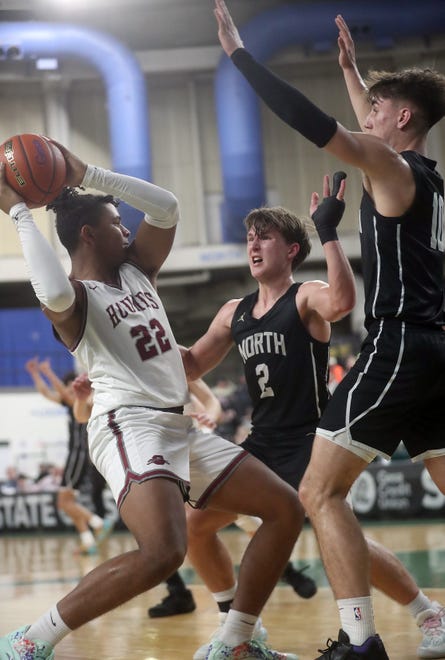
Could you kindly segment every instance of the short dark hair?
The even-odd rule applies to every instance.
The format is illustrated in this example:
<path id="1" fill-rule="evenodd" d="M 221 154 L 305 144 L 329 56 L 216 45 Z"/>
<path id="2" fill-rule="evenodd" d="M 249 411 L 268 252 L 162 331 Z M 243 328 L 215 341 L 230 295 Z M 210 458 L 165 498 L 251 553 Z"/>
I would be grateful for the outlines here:
<path id="1" fill-rule="evenodd" d="M 97 226 L 101 218 L 104 206 L 110 203 L 117 207 L 120 201 L 111 195 L 93 194 L 81 194 L 73 188 L 69 187 L 65 187 L 57 198 L 52 202 L 46 206 L 46 210 L 51 210 L 55 212 L 56 216 L 56 228 L 58 236 L 62 244 L 71 255 L 79 245 L 80 233 L 81 229 L 85 225 Z"/>
<path id="2" fill-rule="evenodd" d="M 67 385 L 72 382 L 76 379 L 77 375 L 75 371 L 69 371 L 64 374 L 61 379 L 64 384 Z"/>
<path id="3" fill-rule="evenodd" d="M 445 115 L 445 76 L 430 68 L 423 69 L 415 67 L 396 72 L 378 71 L 369 71 L 366 83 L 368 90 L 368 100 L 372 101 L 376 98 L 398 99 L 412 102 L 419 112 L 417 124 L 421 131 L 426 132 Z"/>
<path id="4" fill-rule="evenodd" d="M 263 207 L 251 210 L 244 220 L 245 226 L 248 232 L 252 227 L 259 236 L 273 226 L 280 233 L 288 244 L 298 243 L 300 248 L 292 263 L 292 268 L 295 269 L 305 260 L 310 253 L 311 249 L 311 243 L 308 231 L 309 223 L 305 220 L 300 218 L 286 208 L 279 206 L 274 207 Z"/>

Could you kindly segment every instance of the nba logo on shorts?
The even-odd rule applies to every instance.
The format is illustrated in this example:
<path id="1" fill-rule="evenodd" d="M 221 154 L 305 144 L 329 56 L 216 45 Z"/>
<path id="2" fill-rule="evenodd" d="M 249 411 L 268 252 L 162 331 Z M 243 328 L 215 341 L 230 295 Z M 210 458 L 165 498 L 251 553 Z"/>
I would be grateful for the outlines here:
<path id="1" fill-rule="evenodd" d="M 360 607 L 355 607 L 353 608 L 354 612 L 354 618 L 356 621 L 360 621 L 362 620 L 361 609 Z"/>

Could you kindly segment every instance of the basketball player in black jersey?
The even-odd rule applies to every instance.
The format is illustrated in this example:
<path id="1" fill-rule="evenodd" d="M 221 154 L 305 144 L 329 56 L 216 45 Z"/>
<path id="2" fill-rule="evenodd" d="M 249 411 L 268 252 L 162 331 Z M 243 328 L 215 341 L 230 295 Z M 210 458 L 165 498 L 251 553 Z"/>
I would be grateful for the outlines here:
<path id="1" fill-rule="evenodd" d="M 445 356 L 443 262 L 443 180 L 435 169 L 436 163 L 425 156 L 428 131 L 445 115 L 445 77 L 430 69 L 407 69 L 398 73 L 373 72 L 367 84 L 361 77 L 356 64 L 354 45 L 345 21 L 337 16 L 339 61 L 362 132 L 351 132 L 258 62 L 246 50 L 223 0 L 214 0 L 218 34 L 223 49 L 258 94 L 280 118 L 319 147 L 362 171 L 364 189 L 360 212 L 360 232 L 365 293 L 365 325 L 368 333 L 356 364 L 336 390 L 321 419 L 313 447 L 311 460 L 300 487 L 300 496 L 315 528 L 326 571 L 338 603 L 342 628 L 337 641 L 329 643 L 321 658 L 387 660 L 386 652 L 375 628 L 369 582 L 369 553 L 360 525 L 344 499 L 356 478 L 376 456 L 390 457 L 402 440 L 412 460 L 423 460 L 438 488 L 445 493 L 445 446 L 442 409 L 445 395 Z M 422 657 L 441 657 L 434 646 L 417 650 Z M 335 242 L 335 231 L 324 236 L 324 241 Z M 444 620 L 438 617 L 438 625 L 444 626 Z"/>
<path id="2" fill-rule="evenodd" d="M 78 403 L 76 394 L 73 385 L 77 375 L 73 372 L 67 372 L 61 380 L 53 370 L 48 359 L 41 361 L 36 357 L 27 361 L 25 367 L 32 379 L 37 391 L 47 399 L 65 406 L 68 416 L 68 449 L 60 487 L 57 493 L 57 509 L 70 517 L 79 535 L 79 553 L 85 555 L 92 555 L 97 553 L 97 543 L 105 538 L 110 528 L 110 522 L 104 518 L 104 506 L 102 501 L 102 492 L 105 486 L 103 478 L 93 465 L 89 457 L 86 425 L 78 421 L 74 413 L 74 406 Z M 90 481 L 94 512 L 89 510 L 78 502 L 76 498 L 76 491 Z M 97 505 L 100 501 L 102 508 L 98 509 Z"/>
<path id="3" fill-rule="evenodd" d="M 315 429 L 328 398 L 327 382 L 330 323 L 343 317 L 353 308 L 355 301 L 354 277 L 339 240 L 324 244 L 329 283 L 318 281 L 294 282 L 292 273 L 310 254 L 311 244 L 306 223 L 284 207 L 254 209 L 246 219 L 248 257 L 251 273 L 258 283 L 258 290 L 242 299 L 229 300 L 218 312 L 207 331 L 183 356 L 188 379 L 193 380 L 218 364 L 235 342 L 242 358 L 246 381 L 252 405 L 252 430 L 242 446 L 297 490 L 304 471 L 309 461 Z M 197 650 L 193 659 L 232 657 L 218 654 L 219 645 L 230 627 L 230 602 L 236 590 L 231 559 L 216 531 L 234 521 L 237 515 L 209 508 L 187 512 L 188 541 L 188 557 L 218 602 L 227 605 L 228 617 L 221 617 L 223 624 L 212 641 Z M 337 226 L 343 214 L 344 175 L 334 176 L 334 191 L 330 196 L 329 179 L 325 177 L 323 186 L 324 202 L 318 207 L 318 194 L 313 194 L 310 211 L 320 237 L 329 228 Z M 258 627 L 253 635 L 264 636 L 264 628 Z"/>
<path id="4" fill-rule="evenodd" d="M 301 302 L 304 290 L 320 287 L 326 296 L 330 286 L 322 282 L 294 283 L 291 271 L 300 264 L 310 251 L 309 235 L 300 220 L 288 211 L 279 207 L 272 209 L 258 209 L 250 213 L 245 222 L 248 230 L 248 252 L 252 275 L 258 281 L 259 289 L 240 300 L 231 300 L 222 307 L 207 332 L 184 356 L 187 372 L 192 377 L 214 365 L 227 351 L 227 342 L 236 344 L 243 362 L 246 381 L 253 406 L 252 429 L 242 446 L 274 471 L 297 490 L 309 462 L 315 430 L 329 397 L 327 382 L 330 324 L 320 318 L 320 312 L 332 318 L 332 307 L 321 298 L 323 304 Z M 230 556 L 217 534 L 218 530 L 235 520 L 234 515 L 208 509 L 188 512 L 189 557 L 220 606 L 220 627 L 214 635 L 217 639 L 224 627 L 227 612 L 236 589 L 236 582 Z M 395 556 L 375 541 L 366 539 L 371 553 L 372 585 L 409 610 L 414 618 L 431 619 L 441 607 L 421 592 L 411 576 Z M 329 227 L 337 224 L 344 209 L 331 195 L 315 210 L 316 197 L 310 207 L 320 235 Z M 339 243 L 335 256 L 327 252 L 328 273 L 334 279 L 345 267 Z M 285 266 L 280 249 L 283 241 L 297 242 L 301 247 L 296 258 Z M 346 303 L 352 304 L 353 284 L 345 271 L 342 280 Z M 281 286 L 286 273 L 288 288 L 281 297 L 269 299 L 270 292 Z M 209 644 L 205 644 L 196 651 L 194 660 L 206 658 Z M 437 638 L 437 629 L 427 627 L 424 639 Z M 254 632 L 261 639 L 267 634 L 260 621 Z M 337 181 L 332 192 L 337 192 L 339 177 L 334 177 Z M 324 195 L 328 195 L 329 190 L 325 181 Z M 334 298 L 342 299 L 337 290 Z"/>

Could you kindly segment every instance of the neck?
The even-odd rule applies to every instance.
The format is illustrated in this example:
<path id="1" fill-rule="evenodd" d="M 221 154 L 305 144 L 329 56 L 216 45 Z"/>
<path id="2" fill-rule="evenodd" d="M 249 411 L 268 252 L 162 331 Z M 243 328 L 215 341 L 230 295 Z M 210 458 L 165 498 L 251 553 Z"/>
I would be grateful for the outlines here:
<path id="1" fill-rule="evenodd" d="M 390 145 L 399 153 L 403 151 L 414 151 L 424 156 L 427 156 L 427 135 L 417 136 L 409 136 L 407 135 L 405 140 L 400 141 L 400 143 L 395 145 Z"/>
<path id="2" fill-rule="evenodd" d="M 72 266 L 71 277 L 80 280 L 91 280 L 114 284 L 118 284 L 117 269 L 115 268 L 111 268 L 107 265 L 98 261 L 96 258 L 90 256 L 80 255 L 72 255 Z"/>
<path id="3" fill-rule="evenodd" d="M 285 293 L 294 282 L 292 275 L 272 282 L 259 282 L 259 289 L 258 302 L 264 307 L 270 307 Z"/>

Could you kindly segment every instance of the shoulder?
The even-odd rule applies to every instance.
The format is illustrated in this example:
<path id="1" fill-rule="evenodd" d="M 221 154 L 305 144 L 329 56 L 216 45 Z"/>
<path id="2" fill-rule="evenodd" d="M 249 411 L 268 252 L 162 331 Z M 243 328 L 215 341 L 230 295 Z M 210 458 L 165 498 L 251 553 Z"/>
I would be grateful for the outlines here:
<path id="1" fill-rule="evenodd" d="M 301 284 L 296 292 L 295 299 L 297 307 L 304 303 L 310 304 L 310 300 L 313 295 L 318 293 L 321 290 L 329 286 L 327 282 L 320 280 L 309 280 Z"/>
<path id="2" fill-rule="evenodd" d="M 237 308 L 242 299 L 231 299 L 224 304 L 219 310 L 215 317 L 214 322 L 221 323 L 225 325 L 230 326 L 234 315 Z"/>

